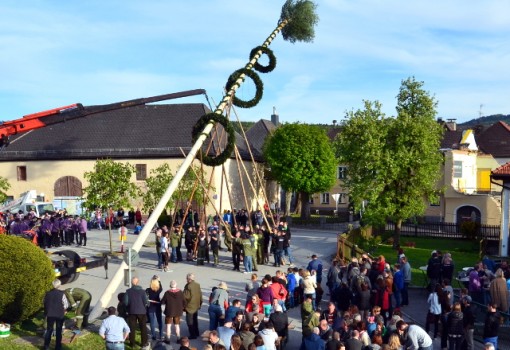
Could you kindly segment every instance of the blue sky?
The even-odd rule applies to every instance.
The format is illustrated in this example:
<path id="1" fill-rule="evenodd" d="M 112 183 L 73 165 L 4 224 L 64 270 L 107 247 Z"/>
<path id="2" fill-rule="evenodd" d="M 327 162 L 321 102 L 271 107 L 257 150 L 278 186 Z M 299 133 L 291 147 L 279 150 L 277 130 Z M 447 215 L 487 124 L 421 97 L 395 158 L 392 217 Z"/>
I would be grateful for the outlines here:
<path id="1" fill-rule="evenodd" d="M 279 18 L 283 0 L 244 0 L 80 1 L 3 0 L 0 5 L 0 120 L 16 119 L 24 115 L 77 102 L 87 105 L 103 104 L 198 88 L 206 89 L 211 100 L 219 103 L 227 76 L 246 64 L 250 50 L 263 42 L 274 28 Z M 438 117 L 455 118 L 460 122 L 477 118 L 482 104 L 481 115 L 510 114 L 510 1 L 443 0 L 415 1 L 317 0 L 319 20 L 314 43 L 288 43 L 279 35 L 271 46 L 279 62 L 273 72 L 261 75 L 264 85 L 264 98 L 255 108 L 236 110 L 239 119 L 247 121 L 269 118 L 275 106 L 282 122 L 330 123 L 344 118 L 346 111 L 362 108 L 362 100 L 380 100 L 387 115 L 394 115 L 397 94 L 402 80 L 410 76 L 425 82 L 425 88 L 438 99 Z M 255 91 L 253 85 L 247 82 L 238 92 L 238 96 L 250 99 Z M 206 102 L 204 98 L 185 98 L 178 102 Z"/>

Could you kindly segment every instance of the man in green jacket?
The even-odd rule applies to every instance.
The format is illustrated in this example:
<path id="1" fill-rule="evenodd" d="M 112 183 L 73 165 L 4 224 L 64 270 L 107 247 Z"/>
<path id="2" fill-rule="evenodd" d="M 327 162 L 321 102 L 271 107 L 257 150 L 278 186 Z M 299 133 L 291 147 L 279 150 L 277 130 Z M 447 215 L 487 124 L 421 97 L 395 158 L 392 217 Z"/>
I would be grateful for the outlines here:
<path id="1" fill-rule="evenodd" d="M 188 273 L 186 277 L 187 281 L 183 291 L 184 296 L 186 304 L 185 310 L 186 312 L 186 322 L 188 327 L 189 335 L 189 339 L 195 339 L 199 337 L 198 320 L 198 311 L 201 307 L 203 301 L 201 288 L 199 283 L 195 282 L 195 277 L 193 273 Z"/>
<path id="2" fill-rule="evenodd" d="M 84 315 L 88 313 L 89 308 L 91 301 L 91 294 L 87 290 L 80 288 L 69 288 L 65 290 L 65 294 L 70 304 L 71 308 L 76 308 L 75 315 L 76 313 L 76 327 L 81 330 L 83 326 Z"/>

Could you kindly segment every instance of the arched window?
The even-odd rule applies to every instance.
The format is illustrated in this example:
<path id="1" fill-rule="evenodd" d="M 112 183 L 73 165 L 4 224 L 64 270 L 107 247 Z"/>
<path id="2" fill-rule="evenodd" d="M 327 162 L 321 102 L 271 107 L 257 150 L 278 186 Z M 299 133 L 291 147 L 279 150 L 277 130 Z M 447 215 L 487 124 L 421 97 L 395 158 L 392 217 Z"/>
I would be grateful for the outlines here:
<path id="1" fill-rule="evenodd" d="M 463 222 L 470 221 L 475 222 L 480 224 L 481 222 L 481 213 L 479 209 L 473 206 L 463 206 L 457 209 L 457 223 L 460 224 Z"/>

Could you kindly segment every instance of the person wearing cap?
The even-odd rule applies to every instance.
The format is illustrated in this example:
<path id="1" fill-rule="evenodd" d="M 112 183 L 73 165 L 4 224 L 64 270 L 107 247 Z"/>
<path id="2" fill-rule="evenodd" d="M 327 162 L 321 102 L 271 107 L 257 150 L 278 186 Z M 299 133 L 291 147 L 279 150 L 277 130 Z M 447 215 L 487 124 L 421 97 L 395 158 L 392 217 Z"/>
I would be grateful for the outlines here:
<path id="1" fill-rule="evenodd" d="M 225 311 L 228 306 L 228 288 L 226 283 L 222 281 L 219 283 L 218 287 L 213 288 L 209 301 L 210 304 L 208 309 L 209 319 L 209 330 L 211 331 L 216 330 L 219 325 L 222 324 L 225 317 Z"/>
<path id="2" fill-rule="evenodd" d="M 128 337 L 130 332 L 130 329 L 126 322 L 124 318 L 116 316 L 116 308 L 112 306 L 108 308 L 108 317 L 102 321 L 99 331 L 99 335 L 106 341 L 106 350 L 122 350 L 125 348 L 124 343 Z"/>
<path id="3" fill-rule="evenodd" d="M 165 312 L 166 336 L 165 340 L 170 342 L 171 334 L 171 325 L 174 324 L 175 332 L 177 338 L 177 342 L 181 341 L 180 340 L 180 320 L 185 308 L 185 300 L 183 292 L 177 288 L 177 283 L 174 279 L 170 283 L 170 289 L 166 291 L 161 300 L 161 305 L 165 305 Z"/>
<path id="4" fill-rule="evenodd" d="M 70 303 L 72 308 L 76 308 L 75 314 L 76 316 L 76 327 L 81 330 L 82 329 L 84 316 L 88 311 L 91 301 L 92 296 L 87 290 L 80 288 L 69 288 L 65 290 L 66 296 Z"/>

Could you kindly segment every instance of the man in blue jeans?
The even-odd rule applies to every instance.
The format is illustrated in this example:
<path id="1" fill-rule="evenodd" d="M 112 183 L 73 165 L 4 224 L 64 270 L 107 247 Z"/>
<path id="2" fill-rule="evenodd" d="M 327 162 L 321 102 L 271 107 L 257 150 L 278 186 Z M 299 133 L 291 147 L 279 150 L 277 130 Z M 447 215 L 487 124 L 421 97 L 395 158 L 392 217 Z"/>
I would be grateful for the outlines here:
<path id="1" fill-rule="evenodd" d="M 54 325 L 56 328 L 56 342 L 55 349 L 60 350 L 62 341 L 62 330 L 64 322 L 64 317 L 69 304 L 64 292 L 65 291 L 59 290 L 61 283 L 60 279 L 55 279 L 52 283 L 53 289 L 46 293 L 44 299 L 44 313 L 47 323 L 44 342 L 44 349 L 47 350 L 50 344 Z"/>

